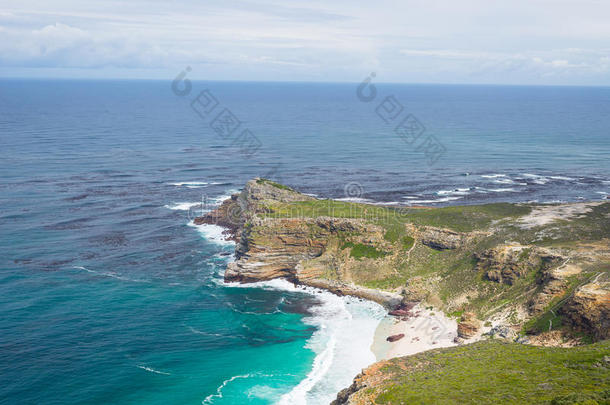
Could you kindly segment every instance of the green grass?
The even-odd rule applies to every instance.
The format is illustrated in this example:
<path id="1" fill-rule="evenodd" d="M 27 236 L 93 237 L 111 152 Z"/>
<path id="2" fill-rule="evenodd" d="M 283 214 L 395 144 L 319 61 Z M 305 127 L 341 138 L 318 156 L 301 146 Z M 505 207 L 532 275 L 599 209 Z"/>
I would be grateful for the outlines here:
<path id="1" fill-rule="evenodd" d="M 340 247 L 343 249 L 350 248 L 350 256 L 355 258 L 359 260 L 363 258 L 370 258 L 374 259 L 386 256 L 387 253 L 379 250 L 374 247 L 366 245 L 360 243 L 346 242 Z"/>
<path id="2" fill-rule="evenodd" d="M 287 190 L 290 191 L 294 191 L 293 189 L 287 186 L 267 179 L 262 178 L 256 180 L 257 184 L 268 184 L 279 189 Z"/>
<path id="3" fill-rule="evenodd" d="M 569 348 L 536 347 L 490 340 L 457 347 L 430 351 L 407 357 L 392 359 L 381 371 L 389 377 L 378 386 L 366 389 L 377 404 L 548 404 L 553 400 L 558 404 L 570 403 L 565 400 L 571 396 L 584 399 L 593 399 L 598 402 L 581 402 L 595 404 L 608 403 L 608 390 L 610 386 L 610 365 L 603 359 L 610 354 L 610 341 L 605 341 L 591 345 Z"/>
<path id="4" fill-rule="evenodd" d="M 404 232 L 404 223 L 411 223 L 417 225 L 432 226 L 452 229 L 456 231 L 467 232 L 488 227 L 494 221 L 524 215 L 531 211 L 531 206 L 503 203 L 468 206 L 457 206 L 427 209 L 423 208 L 403 208 L 383 207 L 372 205 L 331 200 L 316 200 L 312 201 L 301 201 L 290 203 L 277 203 L 268 208 L 272 211 L 264 215 L 269 217 L 284 218 L 296 217 L 313 218 L 321 216 L 326 216 L 340 218 L 359 218 L 386 227 L 386 238 L 391 241 L 397 240 Z"/>

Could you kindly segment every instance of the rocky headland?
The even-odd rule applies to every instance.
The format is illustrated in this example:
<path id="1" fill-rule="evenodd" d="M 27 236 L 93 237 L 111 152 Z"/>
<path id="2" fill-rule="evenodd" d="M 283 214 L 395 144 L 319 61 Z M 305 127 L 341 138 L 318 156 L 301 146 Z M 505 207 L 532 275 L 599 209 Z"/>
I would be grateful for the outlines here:
<path id="1" fill-rule="evenodd" d="M 411 311 L 415 305 L 441 311 L 457 323 L 456 345 L 487 338 L 546 346 L 572 346 L 610 339 L 610 202 L 547 205 L 506 203 L 436 208 L 410 208 L 388 207 L 313 198 L 267 179 L 254 179 L 247 183 L 242 192 L 223 202 L 219 208 L 195 220 L 196 224 L 216 224 L 226 228 L 228 236 L 236 241 L 236 260 L 226 268 L 225 280 L 244 283 L 283 278 L 296 283 L 327 289 L 337 294 L 354 295 L 381 303 L 400 321 L 416 315 Z M 354 385 L 339 395 L 336 404 L 395 403 L 380 401 L 360 391 L 375 392 L 375 381 L 387 381 L 385 368 L 376 363 L 356 379 Z M 404 336 L 397 333 L 389 337 L 393 344 L 405 344 Z"/>

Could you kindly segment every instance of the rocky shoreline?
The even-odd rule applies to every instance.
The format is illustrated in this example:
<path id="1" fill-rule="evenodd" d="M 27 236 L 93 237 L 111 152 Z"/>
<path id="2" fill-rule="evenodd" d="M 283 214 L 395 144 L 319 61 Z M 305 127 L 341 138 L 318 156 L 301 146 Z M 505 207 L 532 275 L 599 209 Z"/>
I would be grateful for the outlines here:
<path id="1" fill-rule="evenodd" d="M 598 340 L 610 338 L 610 281 L 609 204 L 592 203 L 551 210 L 544 206 L 503 205 L 441 209 L 413 210 L 406 214 L 395 209 L 316 199 L 266 179 L 255 179 L 248 182 L 242 192 L 223 202 L 219 208 L 194 220 L 195 224 L 214 224 L 226 228 L 227 236 L 236 242 L 236 260 L 226 268 L 225 281 L 245 283 L 284 278 L 294 283 L 324 289 L 339 295 L 350 295 L 377 302 L 385 307 L 398 325 L 387 332 L 392 345 L 417 346 L 416 336 L 409 337 L 413 307 L 452 314 L 455 329 L 450 343 L 444 341 L 443 346 L 473 342 L 487 336 L 533 344 L 554 345 L 579 344 L 584 338 Z M 415 353 L 406 349 L 393 351 L 395 356 Z M 581 235 L 590 236 L 597 232 L 595 237 L 582 242 Z M 427 350 L 438 342 L 432 341 L 420 349 Z M 537 223 L 536 214 L 545 216 L 542 224 Z M 559 212 L 564 216 L 551 217 Z"/>

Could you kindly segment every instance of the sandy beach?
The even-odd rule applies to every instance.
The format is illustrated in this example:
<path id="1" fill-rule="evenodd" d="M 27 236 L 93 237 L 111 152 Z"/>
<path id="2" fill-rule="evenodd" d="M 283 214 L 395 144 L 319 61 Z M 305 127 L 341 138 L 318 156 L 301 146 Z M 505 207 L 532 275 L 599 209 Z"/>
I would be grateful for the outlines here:
<path id="1" fill-rule="evenodd" d="M 454 340 L 457 336 L 457 321 L 446 316 L 441 310 L 428 309 L 418 304 L 412 311 L 414 317 L 400 318 L 388 315 L 378 324 L 371 349 L 376 357 L 377 361 L 413 354 L 436 348 L 443 347 L 456 346 Z M 404 333 L 402 338 L 394 342 L 388 342 L 387 337 Z"/>

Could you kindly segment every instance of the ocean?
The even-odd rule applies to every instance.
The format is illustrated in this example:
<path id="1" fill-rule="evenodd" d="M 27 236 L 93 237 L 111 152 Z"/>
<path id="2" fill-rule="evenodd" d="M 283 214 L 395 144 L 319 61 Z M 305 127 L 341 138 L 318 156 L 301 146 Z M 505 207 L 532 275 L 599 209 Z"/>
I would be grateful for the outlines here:
<path id="1" fill-rule="evenodd" d="M 0 403 L 225 404 L 326 404 L 364 367 L 376 360 L 370 350 L 373 334 L 385 311 L 377 304 L 298 287 L 282 281 L 246 285 L 224 284 L 221 277 L 234 249 L 215 226 L 193 226 L 192 218 L 214 207 L 254 176 L 264 176 L 316 196 L 385 204 L 437 206 L 512 201 L 562 202 L 606 199 L 610 193 L 610 88 L 375 84 L 375 98 L 361 95 L 356 84 L 308 83 L 191 82 L 190 92 L 173 90 L 171 81 L 1 80 L 0 85 L 0 315 Z"/>

